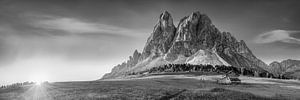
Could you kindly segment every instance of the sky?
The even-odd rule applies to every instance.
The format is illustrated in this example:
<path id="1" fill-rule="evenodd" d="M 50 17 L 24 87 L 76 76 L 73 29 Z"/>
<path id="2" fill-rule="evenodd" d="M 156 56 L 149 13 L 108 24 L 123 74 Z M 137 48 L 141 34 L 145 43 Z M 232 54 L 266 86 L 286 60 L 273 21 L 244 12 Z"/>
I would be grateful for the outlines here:
<path id="1" fill-rule="evenodd" d="M 273 61 L 281 61 L 287 59 L 300 59 L 300 0 L 160 0 L 106 0 L 22 0 L 0 0 L 0 84 L 8 84 L 16 82 L 33 81 L 48 81 L 52 82 L 59 81 L 75 81 L 96 80 L 106 73 L 110 72 L 112 67 L 123 62 L 132 54 L 135 49 L 142 51 L 147 39 L 158 20 L 158 16 L 165 10 L 169 11 L 174 19 L 174 23 L 178 24 L 179 20 L 195 11 L 199 11 L 208 15 L 219 30 L 229 32 L 239 40 L 244 40 L 248 46 L 257 57 L 268 64 Z"/>

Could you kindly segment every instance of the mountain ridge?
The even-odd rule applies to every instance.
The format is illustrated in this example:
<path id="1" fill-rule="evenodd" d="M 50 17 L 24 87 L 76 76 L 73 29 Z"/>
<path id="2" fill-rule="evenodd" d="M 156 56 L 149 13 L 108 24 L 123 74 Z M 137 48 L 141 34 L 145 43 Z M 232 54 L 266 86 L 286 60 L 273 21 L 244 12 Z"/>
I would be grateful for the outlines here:
<path id="1" fill-rule="evenodd" d="M 136 49 L 134 52 L 133 56 L 130 56 L 128 61 L 118 65 L 113 68 L 111 73 L 105 74 L 102 79 L 111 78 L 115 78 L 124 76 L 127 72 L 141 71 L 149 68 L 156 67 L 160 65 L 173 63 L 176 64 L 186 63 L 193 64 L 200 64 L 223 65 L 231 65 L 235 67 L 242 68 L 251 69 L 258 72 L 265 72 L 269 66 L 255 56 L 243 40 L 239 41 L 228 32 L 220 32 L 213 24 L 211 20 L 208 16 L 197 11 L 181 19 L 177 26 L 174 25 L 172 16 L 168 11 L 164 11 L 164 12 L 160 14 L 159 19 L 146 43 L 144 49 L 140 54 Z"/>
<path id="2" fill-rule="evenodd" d="M 268 70 L 272 73 L 273 73 L 274 77 L 281 78 L 295 78 L 299 79 L 300 77 L 300 60 L 296 60 L 288 59 L 286 60 L 284 60 L 280 62 L 276 61 L 273 62 L 269 64 L 269 66 Z"/>

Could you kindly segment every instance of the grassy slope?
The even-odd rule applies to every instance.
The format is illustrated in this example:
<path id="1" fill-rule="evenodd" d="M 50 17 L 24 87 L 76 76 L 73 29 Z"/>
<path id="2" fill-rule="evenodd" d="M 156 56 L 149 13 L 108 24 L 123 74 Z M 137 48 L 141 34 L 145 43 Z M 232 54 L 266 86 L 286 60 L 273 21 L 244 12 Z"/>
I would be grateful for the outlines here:
<path id="1" fill-rule="evenodd" d="M 191 100 L 202 99 L 225 100 L 239 99 L 258 100 L 269 100 L 296 99 L 298 94 L 300 90 L 290 89 L 285 88 L 274 85 L 251 84 L 229 85 L 220 85 L 210 81 L 202 81 L 193 79 L 171 78 L 155 78 L 151 79 L 126 80 L 122 81 L 97 81 L 75 82 L 62 82 L 47 84 L 40 86 L 25 86 L 18 88 L 0 89 L 0 100 L 4 99 L 8 100 L 17 99 L 27 99 L 31 100 L 36 99 L 48 100 L 81 99 L 91 100 L 104 99 L 122 99 L 126 100 L 139 99 L 158 99 L 162 100 L 167 99 L 171 99 L 179 100 L 186 99 Z"/>

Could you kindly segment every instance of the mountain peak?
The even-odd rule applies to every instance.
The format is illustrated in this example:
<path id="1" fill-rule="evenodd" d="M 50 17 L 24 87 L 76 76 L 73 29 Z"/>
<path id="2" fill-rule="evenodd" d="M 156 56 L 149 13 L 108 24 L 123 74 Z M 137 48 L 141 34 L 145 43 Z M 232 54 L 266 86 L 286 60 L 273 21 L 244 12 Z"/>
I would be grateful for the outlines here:
<path id="1" fill-rule="evenodd" d="M 147 40 L 146 44 L 142 53 L 142 59 L 145 59 L 149 57 L 156 57 L 162 55 L 167 52 L 171 45 L 175 34 L 176 29 L 173 23 L 173 20 L 171 14 L 167 11 L 164 12 L 160 14 L 158 23 L 156 24 L 152 33 L 151 34 L 151 35 Z"/>
<path id="2" fill-rule="evenodd" d="M 171 14 L 167 11 L 163 11 L 165 12 L 161 13 L 160 17 L 161 19 L 165 19 L 171 17 Z"/>
<path id="3" fill-rule="evenodd" d="M 212 24 L 212 22 L 210 18 L 205 14 L 201 14 L 200 21 L 204 24 Z"/>
<path id="4" fill-rule="evenodd" d="M 275 64 L 280 64 L 280 62 L 276 61 L 274 61 L 270 63 L 269 66 L 271 66 Z"/>
<path id="5" fill-rule="evenodd" d="M 165 11 L 160 14 L 158 22 L 155 26 L 153 31 L 149 37 L 141 54 L 137 52 L 139 51 L 135 51 L 131 60 L 127 63 L 117 67 L 115 69 L 121 68 L 122 70 L 118 71 L 114 70 L 111 74 L 106 75 L 105 77 L 116 77 L 124 75 L 124 73 L 132 71 L 140 71 L 148 68 L 155 67 L 165 64 L 172 63 L 180 64 L 181 63 L 199 64 L 226 65 L 231 65 L 238 68 L 243 67 L 254 69 L 257 71 L 263 72 L 263 67 L 267 65 L 260 60 L 255 57 L 251 52 L 244 41 L 238 41 L 228 32 L 220 32 L 212 23 L 211 19 L 205 14 L 203 14 L 198 11 L 192 13 L 188 16 L 182 18 L 176 28 L 173 23 L 173 19 L 171 15 L 168 11 Z"/>
<path id="6" fill-rule="evenodd" d="M 159 21 L 160 25 L 165 28 L 166 27 L 170 27 L 174 26 L 173 23 L 173 19 L 171 15 L 168 11 L 164 11 L 164 12 L 160 14 Z"/>
<path id="7" fill-rule="evenodd" d="M 201 15 L 202 14 L 198 11 L 194 12 L 188 17 L 188 20 L 192 22 L 193 23 L 199 22 L 198 21 L 200 17 Z"/>

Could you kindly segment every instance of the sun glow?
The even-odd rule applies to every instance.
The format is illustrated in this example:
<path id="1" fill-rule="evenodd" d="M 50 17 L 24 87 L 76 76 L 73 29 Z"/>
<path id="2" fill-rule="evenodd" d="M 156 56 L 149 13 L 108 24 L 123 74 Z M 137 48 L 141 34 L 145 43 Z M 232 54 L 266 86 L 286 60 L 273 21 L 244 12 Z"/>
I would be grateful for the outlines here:
<path id="1" fill-rule="evenodd" d="M 34 84 L 38 85 L 41 85 L 42 83 L 43 82 L 39 81 Z"/>
<path id="2" fill-rule="evenodd" d="M 44 82 L 48 81 L 47 75 L 46 75 L 43 73 L 36 73 L 38 74 L 33 74 L 32 77 L 31 81 L 32 79 L 33 83 L 34 81 L 36 85 L 40 85 Z"/>

